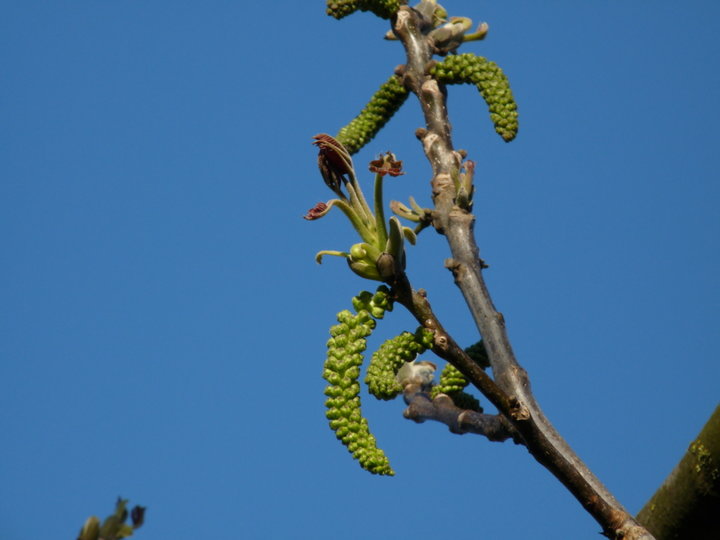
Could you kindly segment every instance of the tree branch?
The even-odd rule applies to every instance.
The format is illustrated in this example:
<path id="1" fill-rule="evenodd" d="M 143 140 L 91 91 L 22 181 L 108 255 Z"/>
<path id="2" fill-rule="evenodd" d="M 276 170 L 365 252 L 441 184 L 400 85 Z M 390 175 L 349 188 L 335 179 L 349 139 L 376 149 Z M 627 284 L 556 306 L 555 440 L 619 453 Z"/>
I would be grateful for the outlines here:
<path id="1" fill-rule="evenodd" d="M 571 449 L 546 418 L 532 394 L 527 374 L 516 360 L 506 333 L 503 316 L 496 311 L 482 277 L 482 265 L 473 233 L 474 216 L 455 205 L 455 188 L 452 178 L 460 169 L 462 155 L 453 150 L 447 113 L 444 87 L 427 74 L 431 64 L 433 45 L 421 29 L 427 25 L 418 11 L 402 5 L 393 23 L 393 31 L 406 48 L 407 64 L 402 72 L 405 86 L 419 97 L 427 127 L 417 132 L 433 170 L 432 187 L 435 206 L 433 224 L 438 232 L 446 236 L 453 257 L 446 265 L 451 269 L 484 341 L 495 379 L 491 381 L 487 374 L 473 363 L 468 364 L 461 349 L 442 331 L 448 342 L 438 342 L 432 350 L 452 363 L 487 397 L 521 434 L 530 453 L 565 485 L 585 508 L 601 525 L 606 536 L 618 539 L 652 539 L 651 535 L 628 513 Z M 398 282 L 399 299 L 427 328 L 437 323 L 424 317 L 422 299 L 404 283 Z"/>
<path id="2" fill-rule="evenodd" d="M 715 410 L 696 439 L 690 444 L 686 454 L 644 507 L 637 515 L 637 519 L 651 531 L 659 540 L 679 538 L 707 539 L 720 537 L 720 469 L 720 405 Z"/>
<path id="3" fill-rule="evenodd" d="M 421 384 L 415 383 L 405 384 L 404 393 L 404 399 L 408 406 L 403 414 L 405 418 L 421 423 L 427 420 L 433 420 L 446 424 L 452 433 L 459 434 L 471 433 L 485 436 L 489 441 L 501 442 L 511 438 L 519 445 L 522 441 L 517 432 L 504 416 L 485 414 L 457 407 L 449 396 L 445 394 L 440 394 L 433 398 L 426 392 Z"/>

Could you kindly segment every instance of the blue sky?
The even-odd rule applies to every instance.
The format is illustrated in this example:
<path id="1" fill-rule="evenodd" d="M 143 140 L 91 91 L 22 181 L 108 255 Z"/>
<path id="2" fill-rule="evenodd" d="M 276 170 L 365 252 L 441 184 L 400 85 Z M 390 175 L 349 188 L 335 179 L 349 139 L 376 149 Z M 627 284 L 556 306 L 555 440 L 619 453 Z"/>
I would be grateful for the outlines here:
<path id="1" fill-rule="evenodd" d="M 324 418 L 321 372 L 328 326 L 365 283 L 336 259 L 316 266 L 315 251 L 348 248 L 355 238 L 339 213 L 313 223 L 301 219 L 308 208 L 331 197 L 316 170 L 312 134 L 338 131 L 404 58 L 400 45 L 381 40 L 388 23 L 364 12 L 338 22 L 325 15 L 323 1 L 259 3 L 111 0 L 61 2 L 4 0 L 0 20 L 0 225 L 3 257 L 0 296 L 0 538 L 73 538 L 86 516 L 109 513 L 118 494 L 150 508 L 137 539 L 284 538 L 597 538 L 598 527 L 564 489 L 520 447 L 450 434 L 441 424 L 412 424 L 401 417 L 403 403 L 364 401 L 365 415 L 398 476 L 378 479 L 361 470 L 329 431 Z M 718 176 L 720 47 L 716 33 L 718 2 L 447 1 L 448 12 L 491 24 L 488 39 L 463 48 L 496 61 L 507 72 L 519 105 L 521 130 L 517 140 L 507 145 L 493 132 L 484 104 L 472 87 L 450 87 L 449 107 L 455 144 L 478 163 L 476 196 L 477 234 L 495 304 L 505 315 L 512 343 L 547 414 L 587 463 L 633 513 L 663 481 L 718 402 L 717 328 L 720 322 Z M 423 287 L 450 332 L 468 346 L 478 338 L 442 260 L 449 255 L 441 237 L 427 230 L 408 254 L 408 272 L 416 287 Z M 388 149 L 404 160 L 407 174 L 388 185 L 389 198 L 429 203 L 429 168 L 412 133 L 422 124 L 417 102 L 410 100 L 375 141 L 354 158 L 358 167 Z M 398 308 L 379 327 L 373 345 L 415 324 Z"/>

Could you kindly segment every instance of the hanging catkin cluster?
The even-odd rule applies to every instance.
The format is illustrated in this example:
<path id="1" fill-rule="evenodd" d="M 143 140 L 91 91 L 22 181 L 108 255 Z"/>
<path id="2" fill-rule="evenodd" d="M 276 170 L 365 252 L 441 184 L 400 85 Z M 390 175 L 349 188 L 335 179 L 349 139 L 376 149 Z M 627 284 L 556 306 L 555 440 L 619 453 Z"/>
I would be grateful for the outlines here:
<path id="1" fill-rule="evenodd" d="M 372 139 L 403 104 L 408 96 L 408 91 L 402 84 L 397 76 L 393 75 L 381 86 L 358 116 L 338 132 L 336 139 L 342 143 L 352 155 L 356 153 Z"/>
<path id="2" fill-rule="evenodd" d="M 402 388 L 396 379 L 397 373 L 404 363 L 413 361 L 417 355 L 421 354 L 431 347 L 433 342 L 433 331 L 419 327 L 415 333 L 405 332 L 384 342 L 378 350 L 372 356 L 365 380 L 370 393 L 379 399 L 388 400 L 392 399 L 402 392 Z"/>
<path id="3" fill-rule="evenodd" d="M 392 308 L 386 286 L 381 286 L 374 295 L 366 291 L 352 299 L 356 314 L 346 310 L 339 313 L 337 319 L 339 324 L 330 328 L 331 339 L 327 342 L 328 352 L 322 375 L 328 383 L 325 390 L 327 410 L 326 414 L 331 428 L 363 468 L 374 474 L 389 475 L 394 474 L 383 451 L 377 447 L 374 436 L 370 433 L 367 420 L 362 416 L 359 393 L 360 389 L 359 378 L 367 338 L 372 332 L 376 324 L 374 319 L 382 318 L 385 311 Z"/>
<path id="4" fill-rule="evenodd" d="M 401 3 L 399 0 L 327 0 L 327 14 L 337 19 L 340 19 L 358 10 L 363 11 L 370 11 L 379 17 L 389 19 L 398 9 Z"/>
<path id="5" fill-rule="evenodd" d="M 505 141 L 510 141 L 515 138 L 518 130 L 518 116 L 517 107 L 510 88 L 508 79 L 495 63 L 471 53 L 465 53 L 448 57 L 434 66 L 431 73 L 438 81 L 447 84 L 475 84 L 489 107 L 490 115 L 496 131 Z"/>
<path id="6" fill-rule="evenodd" d="M 357 183 L 350 157 L 370 142 L 404 103 L 409 94 L 400 77 L 392 75 L 375 93 L 361 112 L 333 138 L 324 134 L 315 137 L 315 144 L 320 147 L 319 164 L 324 181 L 340 198 L 314 206 L 305 217 L 312 220 L 322 217 L 333 205 L 339 207 L 350 219 L 364 241 L 352 246 L 349 253 L 323 250 L 315 257 L 319 263 L 324 254 L 345 257 L 353 271 L 364 278 L 381 281 L 384 275 L 378 263 L 382 254 L 389 254 L 397 261 L 404 257 L 403 238 L 414 243 L 415 234 L 393 215 L 388 232 L 383 218 L 381 181 L 384 174 L 401 175 L 399 164 L 392 153 L 370 163 L 376 173 L 375 214 L 370 210 Z M 361 411 L 359 378 L 368 337 L 392 304 L 387 287 L 381 285 L 375 294 L 363 292 L 353 299 L 354 312 L 344 311 L 337 315 L 338 324 L 331 328 L 323 374 L 329 385 L 325 388 L 327 416 L 331 428 L 363 468 L 375 474 L 394 475 L 387 458 L 376 442 Z M 431 68 L 430 75 L 443 84 L 475 84 L 488 105 L 495 130 L 507 141 L 513 140 L 518 130 L 517 108 L 507 79 L 496 64 L 474 54 L 461 54 L 448 57 Z M 392 399 L 403 391 L 396 377 L 406 369 L 423 371 L 423 390 L 432 385 L 435 365 L 429 362 L 409 363 L 433 344 L 433 332 L 420 328 L 414 333 L 406 332 L 385 342 L 372 357 L 365 381 L 370 392 L 379 399 Z M 433 0 L 423 0 L 413 9 L 432 50 L 441 55 L 455 51 L 463 42 L 481 40 L 487 31 L 486 24 L 470 35 L 471 20 L 463 17 L 447 17 L 446 11 Z M 392 19 L 406 0 L 327 0 L 327 13 L 338 20 L 357 11 L 370 11 L 381 18 Z M 451 366 L 447 366 L 432 391 L 433 396 L 443 393 L 451 397 L 457 406 L 466 409 L 482 410 L 476 399 L 462 390 L 469 383 Z M 417 206 L 411 197 L 412 210 L 396 205 L 395 212 L 413 221 L 423 223 L 429 212 Z M 460 178 L 469 202 L 472 191 L 472 162 L 468 161 Z M 479 366 L 487 367 L 487 356 L 480 343 L 472 349 Z M 349 191 L 346 197 L 340 184 Z"/>

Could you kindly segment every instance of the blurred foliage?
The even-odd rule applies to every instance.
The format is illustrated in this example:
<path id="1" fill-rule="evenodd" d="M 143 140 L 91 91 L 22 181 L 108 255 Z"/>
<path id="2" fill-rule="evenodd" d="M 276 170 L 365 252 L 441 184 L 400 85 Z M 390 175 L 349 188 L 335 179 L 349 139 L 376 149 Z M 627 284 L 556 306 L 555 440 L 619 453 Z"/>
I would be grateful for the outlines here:
<path id="1" fill-rule="evenodd" d="M 141 506 L 136 505 L 128 512 L 127 507 L 128 499 L 118 498 L 115 511 L 102 522 L 95 515 L 88 518 L 78 534 L 77 540 L 117 540 L 132 536 L 134 531 L 143 525 L 146 508 Z M 130 518 L 130 523 L 126 523 L 129 516 Z"/>

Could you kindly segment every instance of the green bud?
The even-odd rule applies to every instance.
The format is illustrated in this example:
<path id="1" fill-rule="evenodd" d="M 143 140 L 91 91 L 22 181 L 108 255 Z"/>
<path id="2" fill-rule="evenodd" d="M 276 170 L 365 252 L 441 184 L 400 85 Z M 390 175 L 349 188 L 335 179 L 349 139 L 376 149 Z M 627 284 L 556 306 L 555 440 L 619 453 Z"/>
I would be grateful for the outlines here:
<path id="1" fill-rule="evenodd" d="M 381 253 L 378 249 L 371 245 L 366 243 L 359 243 L 353 245 L 350 250 L 347 260 L 348 264 L 352 271 L 363 278 L 378 281 L 383 281 L 377 267 L 376 262 Z"/>
<path id="2" fill-rule="evenodd" d="M 331 408 L 332 410 L 341 408 L 344 403 L 345 403 L 346 399 L 342 397 L 336 398 L 338 397 L 331 397 L 324 402 L 328 410 L 327 412 L 329 413 Z M 334 389 L 336 387 L 327 387 Z M 337 418 L 337 415 L 334 416 Z"/>
<path id="3" fill-rule="evenodd" d="M 372 298 L 372 304 L 375 306 L 386 308 L 391 311 L 392 307 L 392 300 L 390 296 L 390 291 L 387 286 L 382 285 L 377 288 L 376 292 Z"/>
<path id="4" fill-rule="evenodd" d="M 329 341 L 332 341 L 334 346 L 337 347 L 343 347 L 347 345 L 347 336 L 341 335 L 339 335 L 335 337 L 330 339 Z"/>
<path id="5" fill-rule="evenodd" d="M 368 291 L 362 291 L 352 299 L 352 303 L 353 307 L 357 312 L 368 309 L 372 301 L 373 297 L 372 293 Z"/>
<path id="6" fill-rule="evenodd" d="M 402 226 L 398 218 L 394 216 L 392 216 L 389 221 L 389 229 L 388 240 L 386 245 L 385 252 L 388 253 L 394 257 L 395 261 L 401 261 L 404 254 L 404 237 L 402 231 Z"/>
<path id="7" fill-rule="evenodd" d="M 100 522 L 98 518 L 94 516 L 87 519 L 80 532 L 77 540 L 98 540 L 99 536 L 100 528 Z"/>

